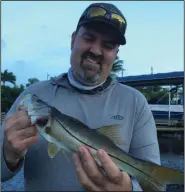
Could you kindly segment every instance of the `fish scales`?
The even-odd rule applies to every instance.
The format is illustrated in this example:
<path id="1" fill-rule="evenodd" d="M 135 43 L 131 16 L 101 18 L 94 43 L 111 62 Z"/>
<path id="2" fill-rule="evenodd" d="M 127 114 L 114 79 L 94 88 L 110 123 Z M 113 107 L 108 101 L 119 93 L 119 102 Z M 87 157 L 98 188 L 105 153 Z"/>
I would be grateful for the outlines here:
<path id="1" fill-rule="evenodd" d="M 124 141 L 120 138 L 117 130 L 120 128 L 119 125 L 112 125 L 99 128 L 95 129 L 91 129 L 87 126 L 78 120 L 74 118 L 64 114 L 59 111 L 54 107 L 49 105 L 44 101 L 36 96 L 37 95 L 27 94 L 20 103 L 20 107 L 28 108 L 27 109 L 32 122 L 37 128 L 40 133 L 48 142 L 48 155 L 52 158 L 54 158 L 60 150 L 70 152 L 68 153 L 78 152 L 79 147 L 83 145 L 87 146 L 90 150 L 94 158 L 98 165 L 102 168 L 102 166 L 98 158 L 96 153 L 98 149 L 106 147 L 106 151 L 118 167 L 121 170 L 126 172 L 130 175 L 136 178 L 143 190 L 158 191 L 165 191 L 165 184 L 184 184 L 184 173 L 179 171 L 149 162 L 145 161 L 135 158 L 118 147 L 119 143 L 124 143 Z"/>

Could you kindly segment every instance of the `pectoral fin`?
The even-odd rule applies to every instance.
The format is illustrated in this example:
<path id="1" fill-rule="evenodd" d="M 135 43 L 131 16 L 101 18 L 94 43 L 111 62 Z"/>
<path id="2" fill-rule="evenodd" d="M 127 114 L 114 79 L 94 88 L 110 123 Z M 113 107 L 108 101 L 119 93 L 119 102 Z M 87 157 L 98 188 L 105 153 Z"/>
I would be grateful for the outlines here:
<path id="1" fill-rule="evenodd" d="M 48 154 L 50 158 L 54 158 L 56 155 L 60 150 L 56 145 L 50 142 L 48 142 Z"/>
<path id="2" fill-rule="evenodd" d="M 98 129 L 97 130 L 99 133 L 104 135 L 113 141 L 115 144 L 120 145 L 124 145 L 125 143 L 121 137 L 120 137 L 119 133 L 120 125 L 112 125 L 110 126 L 105 126 Z"/>

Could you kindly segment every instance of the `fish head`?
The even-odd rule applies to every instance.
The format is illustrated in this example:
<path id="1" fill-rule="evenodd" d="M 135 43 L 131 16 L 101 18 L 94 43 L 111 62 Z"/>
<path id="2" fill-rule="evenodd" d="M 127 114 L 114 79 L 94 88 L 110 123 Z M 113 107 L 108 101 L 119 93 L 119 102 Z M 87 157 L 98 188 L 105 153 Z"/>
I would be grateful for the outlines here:
<path id="1" fill-rule="evenodd" d="M 24 96 L 17 107 L 18 108 L 20 109 L 23 108 L 27 111 L 29 117 L 30 117 L 32 125 L 34 125 L 39 129 L 43 131 L 45 131 L 46 128 L 50 127 L 51 117 L 51 107 L 44 101 L 37 96 L 33 94 L 28 94 Z"/>

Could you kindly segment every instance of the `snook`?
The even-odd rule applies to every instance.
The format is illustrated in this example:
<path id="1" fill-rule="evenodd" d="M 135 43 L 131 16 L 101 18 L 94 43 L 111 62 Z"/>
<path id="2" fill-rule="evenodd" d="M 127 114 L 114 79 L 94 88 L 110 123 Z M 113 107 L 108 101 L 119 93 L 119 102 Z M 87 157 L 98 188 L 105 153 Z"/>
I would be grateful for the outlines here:
<path id="1" fill-rule="evenodd" d="M 99 128 L 97 130 L 93 130 L 88 127 L 78 120 L 62 113 L 55 108 L 49 105 L 35 95 L 27 94 L 20 103 L 19 107 L 22 107 L 26 108 L 33 124 L 35 124 L 38 129 L 40 133 L 48 142 L 48 154 L 52 159 L 60 150 L 64 150 L 70 152 L 78 152 L 80 146 L 88 146 L 97 164 L 101 167 L 101 163 L 97 157 L 96 153 L 98 149 L 102 148 L 106 149 L 106 151 L 115 163 L 119 168 L 121 170 L 136 178 L 140 184 L 143 190 L 156 191 L 164 191 L 167 184 L 184 184 L 184 173 L 176 170 L 165 167 L 149 162 L 137 159 L 126 153 L 117 146 L 118 145 L 124 142 L 119 136 L 118 131 L 119 125 L 116 125 Z"/>

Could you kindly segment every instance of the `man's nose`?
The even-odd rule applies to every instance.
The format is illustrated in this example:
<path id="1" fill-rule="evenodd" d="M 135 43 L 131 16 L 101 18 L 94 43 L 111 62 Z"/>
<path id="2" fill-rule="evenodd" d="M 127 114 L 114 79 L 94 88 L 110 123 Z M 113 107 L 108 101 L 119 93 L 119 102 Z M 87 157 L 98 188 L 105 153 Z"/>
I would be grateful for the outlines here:
<path id="1" fill-rule="evenodd" d="M 91 50 L 90 51 L 96 56 L 102 55 L 102 48 L 100 43 L 98 42 L 94 42 L 91 47 Z"/>

